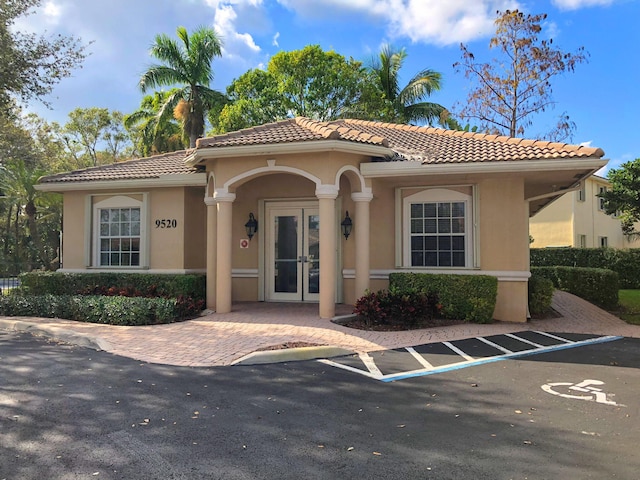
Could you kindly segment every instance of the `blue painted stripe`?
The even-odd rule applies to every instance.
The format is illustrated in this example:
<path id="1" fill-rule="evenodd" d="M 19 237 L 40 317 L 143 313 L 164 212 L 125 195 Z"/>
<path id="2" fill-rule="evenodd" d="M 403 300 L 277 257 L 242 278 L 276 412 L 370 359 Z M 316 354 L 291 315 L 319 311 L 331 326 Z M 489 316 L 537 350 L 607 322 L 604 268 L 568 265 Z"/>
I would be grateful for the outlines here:
<path id="1" fill-rule="evenodd" d="M 378 380 L 385 382 L 391 382 L 404 379 L 443 373 L 462 369 L 474 366 L 482 365 L 515 358 L 519 358 L 557 351 L 589 345 L 609 342 L 619 340 L 625 337 L 620 336 L 604 336 L 582 341 L 575 342 L 519 352 L 473 361 L 457 363 L 430 370 L 421 370 L 399 374 L 386 375 Z"/>

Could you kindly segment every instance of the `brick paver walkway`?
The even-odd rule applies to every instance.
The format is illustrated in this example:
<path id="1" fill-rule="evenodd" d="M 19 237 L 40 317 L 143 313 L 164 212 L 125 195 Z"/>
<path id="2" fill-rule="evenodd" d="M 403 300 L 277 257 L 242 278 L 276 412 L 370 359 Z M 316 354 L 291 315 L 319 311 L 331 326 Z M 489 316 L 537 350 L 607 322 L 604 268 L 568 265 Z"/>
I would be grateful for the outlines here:
<path id="1" fill-rule="evenodd" d="M 317 317 L 317 305 L 307 304 L 234 303 L 234 311 L 227 314 L 214 314 L 183 322 L 166 325 L 134 327 L 99 325 L 66 320 L 33 318 L 0 318 L 0 329 L 16 330 L 16 322 L 28 322 L 58 338 L 66 338 L 62 333 L 72 333 L 97 340 L 103 349 L 114 354 L 152 363 L 188 366 L 213 366 L 230 365 L 233 361 L 261 348 L 292 342 L 302 342 L 340 347 L 360 352 L 417 345 L 428 343 L 527 330 L 614 335 L 640 338 L 640 326 L 631 325 L 579 298 L 564 292 L 557 291 L 554 297 L 553 307 L 563 317 L 519 323 L 500 322 L 488 325 L 466 324 L 399 332 L 376 332 L 351 329 Z M 350 313 L 348 306 L 339 306 L 337 315 Z"/>

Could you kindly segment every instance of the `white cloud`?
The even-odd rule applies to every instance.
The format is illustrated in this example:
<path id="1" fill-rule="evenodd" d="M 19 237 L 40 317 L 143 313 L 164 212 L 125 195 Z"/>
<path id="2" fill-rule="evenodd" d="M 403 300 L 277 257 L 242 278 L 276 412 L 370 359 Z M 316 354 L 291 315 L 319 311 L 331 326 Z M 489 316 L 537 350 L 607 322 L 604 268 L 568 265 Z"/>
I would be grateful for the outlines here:
<path id="1" fill-rule="evenodd" d="M 562 10 L 576 10 L 582 8 L 596 6 L 607 6 L 613 3 L 615 0 L 552 0 L 552 3 L 558 8 Z"/>
<path id="2" fill-rule="evenodd" d="M 352 0 L 348 2 L 341 0 L 277 0 L 284 6 L 304 18 L 317 19 L 335 18 L 357 14 L 372 21 L 386 23 L 389 36 L 393 38 L 407 37 L 413 42 L 421 42 L 445 45 L 467 42 L 490 34 L 495 31 L 494 21 L 496 17 L 496 12 L 520 7 L 517 0 L 449 0 L 445 2 L 441 0 Z"/>
<path id="3" fill-rule="evenodd" d="M 215 12 L 214 21 L 214 27 L 218 33 L 222 36 L 223 42 L 223 52 L 228 56 L 241 55 L 248 50 L 255 53 L 260 52 L 260 47 L 254 41 L 253 37 L 248 33 L 238 33 L 236 25 L 238 16 L 233 6 L 228 4 L 219 4 Z"/>
<path id="4" fill-rule="evenodd" d="M 51 21 L 57 22 L 61 14 L 61 7 L 52 1 L 49 1 L 44 4 L 43 13 L 48 20 Z"/>
<path id="5" fill-rule="evenodd" d="M 276 33 L 273 37 L 272 44 L 273 45 L 277 47 L 279 46 L 278 40 L 281 33 L 277 32 Z"/>

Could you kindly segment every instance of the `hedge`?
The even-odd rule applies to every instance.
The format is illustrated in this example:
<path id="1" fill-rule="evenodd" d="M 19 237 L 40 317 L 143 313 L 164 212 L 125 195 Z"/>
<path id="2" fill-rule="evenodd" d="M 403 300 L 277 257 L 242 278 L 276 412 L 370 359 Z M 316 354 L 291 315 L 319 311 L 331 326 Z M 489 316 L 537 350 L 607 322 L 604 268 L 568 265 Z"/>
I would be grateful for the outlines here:
<path id="1" fill-rule="evenodd" d="M 481 275 L 425 274 L 419 273 L 390 273 L 389 278 L 389 288 L 407 292 L 420 291 L 429 295 L 437 296 L 440 314 L 443 318 L 478 323 L 490 323 L 493 319 L 493 313 L 495 308 L 497 293 L 497 278 L 491 276 Z"/>
<path id="2" fill-rule="evenodd" d="M 196 300 L 204 300 L 206 296 L 206 276 L 194 274 L 154 274 L 132 273 L 75 273 L 43 272 L 39 271 L 21 274 L 19 278 L 22 291 L 31 295 L 40 295 L 51 294 L 56 295 L 101 294 L 110 289 L 121 290 L 134 290 L 142 292 L 142 296 L 149 296 L 169 298 L 190 297 Z"/>
<path id="3" fill-rule="evenodd" d="M 545 248 L 530 250 L 531 267 L 548 266 L 565 266 L 591 268 L 602 268 L 612 270 L 618 273 L 620 289 L 640 289 L 640 249 L 586 248 Z"/>
<path id="4" fill-rule="evenodd" d="M 538 315 L 543 314 L 550 310 L 553 298 L 554 286 L 553 281 L 545 277 L 532 274 L 528 282 L 528 295 L 529 313 L 532 315 Z"/>
<path id="5" fill-rule="evenodd" d="M 531 267 L 532 275 L 546 278 L 552 281 L 555 287 L 561 290 L 569 292 L 605 309 L 612 309 L 617 307 L 618 303 L 618 297 L 619 283 L 618 274 L 614 271 L 605 269 L 561 266 L 551 266 L 547 267 Z"/>
<path id="6" fill-rule="evenodd" d="M 31 316 L 51 318 L 59 318 L 89 322 L 116 325 L 127 325 L 131 326 L 170 323 L 181 318 L 184 313 L 184 308 L 177 299 L 110 296 L 69 295 L 56 295 L 52 294 L 38 295 L 19 295 L 13 294 L 0 297 L 0 315 L 11 316 Z"/>

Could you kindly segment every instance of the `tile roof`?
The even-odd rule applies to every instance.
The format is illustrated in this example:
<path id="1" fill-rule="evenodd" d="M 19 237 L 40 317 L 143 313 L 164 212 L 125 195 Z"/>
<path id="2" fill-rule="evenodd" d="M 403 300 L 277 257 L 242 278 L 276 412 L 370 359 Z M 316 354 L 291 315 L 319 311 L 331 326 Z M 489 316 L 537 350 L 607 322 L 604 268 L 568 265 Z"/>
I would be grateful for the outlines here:
<path id="1" fill-rule="evenodd" d="M 521 160 L 569 158 L 598 158 L 604 155 L 602 149 L 565 144 L 467 132 L 453 131 L 436 128 L 347 119 L 324 122 L 301 117 L 289 119 L 198 140 L 196 150 L 274 144 L 280 144 L 332 140 L 383 147 L 388 153 L 377 161 L 414 161 L 426 164 L 494 162 Z M 138 179 L 152 179 L 170 175 L 194 174 L 200 172 L 197 168 L 188 166 L 184 161 L 193 151 L 184 150 L 155 156 L 42 177 L 39 184 Z"/>
<path id="2" fill-rule="evenodd" d="M 601 157 L 605 154 L 601 149 L 546 141 L 521 139 L 512 137 L 446 130 L 432 127 L 424 127 L 359 120 L 346 119 L 324 122 L 301 117 L 289 119 L 212 137 L 199 139 L 197 145 L 197 149 L 315 141 L 328 139 L 375 145 L 391 149 L 393 153 L 384 160 L 397 161 L 419 161 L 426 164 L 483 162 L 561 158 L 574 158 Z"/>
<path id="3" fill-rule="evenodd" d="M 81 182 L 92 181 L 120 180 L 137 179 L 153 179 L 168 175 L 179 175 L 199 173 L 197 168 L 186 166 L 185 161 L 187 150 L 173 152 L 140 159 L 129 160 L 112 164 L 94 167 L 41 177 L 39 184 L 52 183 Z"/>

